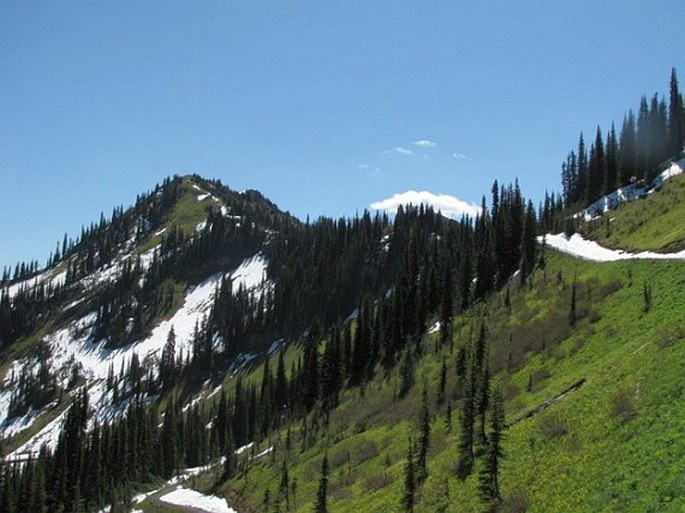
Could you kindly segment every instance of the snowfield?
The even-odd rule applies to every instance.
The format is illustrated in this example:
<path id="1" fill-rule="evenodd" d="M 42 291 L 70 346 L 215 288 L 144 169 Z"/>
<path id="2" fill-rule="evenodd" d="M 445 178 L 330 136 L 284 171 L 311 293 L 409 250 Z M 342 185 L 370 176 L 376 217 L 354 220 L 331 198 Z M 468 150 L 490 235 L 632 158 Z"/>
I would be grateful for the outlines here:
<path id="1" fill-rule="evenodd" d="M 574 234 L 569 238 L 562 234 L 548 234 L 537 238 L 540 243 L 544 241 L 551 247 L 560 251 L 583 259 L 601 262 L 631 259 L 685 259 L 685 251 L 674 253 L 658 253 L 647 251 L 633 254 L 623 250 L 614 250 L 604 247 L 593 241 L 585 239 L 579 234 Z M 682 174 L 685 169 L 685 157 L 677 161 L 671 162 L 670 166 L 654 178 L 647 189 L 641 184 L 633 184 L 622 187 L 599 199 L 582 211 L 572 217 L 577 218 L 583 217 L 586 221 L 592 220 L 606 212 L 616 208 L 621 203 L 630 202 L 648 195 L 658 190 L 670 178 Z"/>
<path id="2" fill-rule="evenodd" d="M 648 195 L 658 190 L 669 179 L 682 173 L 685 168 L 685 158 L 673 163 L 665 170 L 655 177 L 647 189 L 641 184 L 631 184 L 620 188 L 599 199 L 590 205 L 584 210 L 573 217 L 582 217 L 587 221 L 592 220 L 606 212 L 616 208 L 621 203 L 630 202 Z"/>
<path id="3" fill-rule="evenodd" d="M 175 490 L 159 498 L 160 501 L 169 504 L 179 506 L 186 506 L 201 510 L 210 513 L 236 513 L 236 511 L 229 507 L 225 499 L 214 496 L 208 496 L 193 490 L 180 487 Z"/>
<path id="4" fill-rule="evenodd" d="M 543 242 L 543 238 L 547 245 L 562 252 L 587 260 L 603 262 L 620 260 L 635 259 L 677 259 L 681 260 L 685 259 L 685 250 L 677 253 L 657 253 L 648 251 L 637 253 L 631 253 L 621 250 L 614 250 L 604 247 L 593 241 L 585 239 L 579 234 L 574 234 L 568 239 L 564 233 L 556 235 L 548 235 L 538 238 L 539 242 Z"/>
<path id="5" fill-rule="evenodd" d="M 9 455 L 6 461 L 12 461 L 12 459 L 19 458 L 24 454 L 31 454 L 35 457 L 43 445 L 46 445 L 48 449 L 55 451 L 59 437 L 64 421 L 69 410 L 69 406 L 56 418 L 45 426 L 40 432 L 23 445 Z"/>
<path id="6" fill-rule="evenodd" d="M 9 298 L 13 298 L 21 291 L 29 291 L 42 284 L 48 284 L 54 287 L 58 285 L 64 285 L 66 277 L 66 270 L 56 274 L 56 268 L 52 268 L 41 272 L 33 277 L 16 283 L 12 285 L 4 286 L 1 292 L 7 294 Z"/>
<path id="7" fill-rule="evenodd" d="M 50 352 L 48 363 L 61 388 L 65 388 L 71 377 L 73 367 L 78 366 L 81 374 L 86 378 L 90 402 L 95 411 L 92 421 L 108 422 L 122 415 L 128 405 L 126 401 L 112 406 L 112 391 L 106 389 L 105 382 L 111 367 L 115 373 L 128 367 L 135 353 L 144 368 L 154 367 L 168 338 L 169 331 L 173 328 L 176 336 L 176 350 L 178 354 L 192 355 L 192 341 L 195 329 L 209 313 L 220 284 L 224 277 L 232 279 L 234 288 L 242 287 L 259 295 L 267 292 L 273 285 L 266 277 L 267 259 L 260 253 L 243 261 L 240 266 L 228 273 L 217 273 L 187 290 L 183 304 L 172 317 L 156 326 L 148 337 L 117 349 L 107 349 L 105 340 L 93 341 L 94 326 L 97 320 L 97 314 L 92 312 L 45 337 L 44 341 Z M 5 437 L 16 434 L 30 427 L 40 413 L 31 410 L 24 417 L 7 419 L 13 386 L 11 382 L 12 376 L 19 376 L 22 370 L 33 369 L 36 365 L 36 358 L 25 358 L 15 362 L 13 367 L 7 374 L 0 392 L 0 435 Z M 54 450 L 65 415 L 63 412 L 14 453 L 39 450 L 44 443 Z M 116 264 L 92 277 L 96 283 L 106 279 L 113 279 L 120 264 Z M 257 355 L 244 355 L 236 362 L 238 366 L 243 365 Z M 39 282 L 50 278 L 49 272 L 31 279 Z M 144 255 L 151 260 L 154 249 Z"/>

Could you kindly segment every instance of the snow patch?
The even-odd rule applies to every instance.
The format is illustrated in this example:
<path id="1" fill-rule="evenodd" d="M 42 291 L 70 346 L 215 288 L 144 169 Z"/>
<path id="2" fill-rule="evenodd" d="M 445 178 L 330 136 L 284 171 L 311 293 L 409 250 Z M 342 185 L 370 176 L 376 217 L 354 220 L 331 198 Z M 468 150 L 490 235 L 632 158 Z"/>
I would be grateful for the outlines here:
<path id="1" fill-rule="evenodd" d="M 234 289 L 238 289 L 242 285 L 246 290 L 258 288 L 263 284 L 271 285 L 266 278 L 266 270 L 268 262 L 266 258 L 263 254 L 259 253 L 253 257 L 245 260 L 239 267 L 230 274 Z"/>
<path id="2" fill-rule="evenodd" d="M 271 356 L 275 353 L 282 347 L 285 342 L 285 338 L 280 338 L 272 342 L 268 350 L 268 355 Z"/>
<path id="3" fill-rule="evenodd" d="M 74 366 L 78 366 L 80 374 L 86 378 L 91 405 L 96 409 L 93 418 L 103 423 L 122 416 L 128 405 L 127 400 L 112 405 L 112 390 L 107 390 L 105 382 L 111 367 L 116 372 L 129 366 L 134 353 L 144 367 L 156 372 L 154 364 L 166 343 L 169 332 L 173 327 L 176 337 L 176 352 L 192 356 L 192 341 L 195 329 L 209 313 L 224 273 L 216 273 L 197 285 L 187 290 L 183 304 L 171 319 L 162 322 L 154 328 L 148 337 L 116 349 L 106 348 L 106 340 L 94 340 L 94 330 L 98 314 L 93 311 L 45 337 L 44 342 L 49 350 L 49 366 L 61 388 L 66 388 L 71 377 Z M 31 411 L 21 418 L 7 419 L 12 392 L 11 376 L 19 376 L 22 370 L 35 364 L 31 359 L 14 361 L 13 367 L 7 372 L 0 394 L 0 432 L 5 436 L 14 435 L 28 428 L 38 416 L 37 412 Z M 230 276 L 236 286 L 262 293 L 273 284 L 266 279 L 267 260 L 261 253 L 247 259 L 237 268 L 225 276 Z M 44 442 L 54 449 L 64 418 L 64 411 L 19 450 L 38 450 Z M 103 271 L 86 278 L 96 282 L 114 278 L 122 264 L 118 262 Z M 255 354 L 242 354 L 235 360 L 233 371 L 240 369 L 255 358 Z M 147 266 L 154 256 L 154 248 L 140 257 Z M 222 341 L 218 339 L 214 342 L 220 345 Z"/>
<path id="4" fill-rule="evenodd" d="M 269 454 L 272 452 L 273 452 L 274 448 L 275 447 L 271 446 L 262 451 L 256 455 L 255 455 L 253 459 L 257 459 Z"/>
<path id="5" fill-rule="evenodd" d="M 440 321 L 437 321 L 434 325 L 429 328 L 427 333 L 429 334 L 433 334 L 441 330 L 441 325 Z"/>
<path id="6" fill-rule="evenodd" d="M 601 246 L 597 242 L 585 239 L 579 234 L 575 234 L 568 238 L 562 233 L 557 235 L 548 235 L 538 238 L 539 242 L 545 241 L 547 245 L 562 252 L 587 260 L 598 261 L 602 262 L 631 259 L 685 259 L 685 250 L 675 253 L 657 253 L 648 251 L 637 253 L 631 253 L 621 250 L 614 250 Z"/>
<path id="7" fill-rule="evenodd" d="M 672 163 L 669 167 L 654 178 L 647 188 L 641 183 L 630 184 L 620 188 L 600 198 L 574 217 L 581 217 L 587 221 L 592 220 L 606 212 L 615 208 L 622 203 L 631 202 L 648 195 L 657 190 L 669 179 L 682 173 L 685 168 L 685 158 Z"/>
<path id="8" fill-rule="evenodd" d="M 352 321 L 353 320 L 357 319 L 359 316 L 359 309 L 355 308 L 347 317 L 344 321 L 343 324 L 345 324 Z"/>
<path id="9" fill-rule="evenodd" d="M 14 458 L 17 459 L 26 454 L 37 455 L 43 445 L 46 445 L 53 453 L 57 445 L 59 435 L 69 410 L 69 406 L 61 414 L 48 424 L 36 435 L 23 445 L 10 454 L 6 461 L 10 461 Z"/>
<path id="10" fill-rule="evenodd" d="M 30 427 L 40 414 L 40 412 L 31 407 L 28 412 L 22 416 L 12 418 L 12 419 L 5 418 L 4 422 L 0 426 L 0 430 L 4 437 L 10 437 Z M 50 404 L 44 408 L 50 408 Z"/>
<path id="11" fill-rule="evenodd" d="M 208 513 L 237 513 L 233 509 L 229 507 L 225 499 L 214 496 L 208 496 L 196 491 L 181 487 L 167 494 L 160 497 L 159 501 L 169 504 L 179 506 L 185 506 L 204 511 Z"/>

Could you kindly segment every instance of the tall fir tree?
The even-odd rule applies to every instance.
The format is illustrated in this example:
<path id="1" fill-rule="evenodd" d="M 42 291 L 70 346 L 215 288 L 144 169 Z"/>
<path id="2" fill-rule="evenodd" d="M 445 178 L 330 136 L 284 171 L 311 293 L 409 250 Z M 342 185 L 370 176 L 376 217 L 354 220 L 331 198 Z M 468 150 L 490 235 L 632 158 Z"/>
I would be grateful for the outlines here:
<path id="1" fill-rule="evenodd" d="M 637 176 L 637 148 L 635 116 L 632 111 L 629 111 L 623 122 L 620 135 L 619 146 L 619 184 L 622 186 L 629 184 L 632 178 Z"/>
<path id="2" fill-rule="evenodd" d="M 683 98 L 679 90 L 678 82 L 675 68 L 671 68 L 669 113 L 668 120 L 669 124 L 668 128 L 669 136 L 669 151 L 670 155 L 676 155 L 683 151 L 683 147 L 685 144 L 685 115 L 683 107 Z"/>
<path id="3" fill-rule="evenodd" d="M 315 513 L 328 513 L 327 497 L 328 479 L 328 471 L 329 473 L 327 453 L 324 453 L 322 463 L 315 507 Z"/>
<path id="4" fill-rule="evenodd" d="M 425 384 L 424 385 L 422 395 L 421 409 L 419 423 L 420 421 L 420 430 L 419 449 L 416 462 L 416 476 L 418 482 L 422 482 L 428 477 L 427 464 L 427 457 L 430 444 L 430 414 L 427 395 L 427 390 Z"/>
<path id="5" fill-rule="evenodd" d="M 501 439 L 505 425 L 504 420 L 504 409 L 501 394 L 497 388 L 493 394 L 492 409 L 490 419 L 490 427 L 488 435 L 488 442 L 484 458 L 483 466 L 479 474 L 479 489 L 484 502 L 488 507 L 489 511 L 496 511 L 501 498 L 499 483 L 499 472 L 500 460 L 503 455 Z"/>
<path id="6" fill-rule="evenodd" d="M 606 142 L 605 157 L 605 171 L 602 190 L 605 195 L 616 189 L 618 185 L 618 151 L 619 151 L 617 138 L 614 124 L 612 123 Z"/>
<path id="7" fill-rule="evenodd" d="M 411 437 L 409 440 L 407 454 L 404 471 L 404 483 L 403 492 L 401 498 L 401 505 L 404 511 L 408 513 L 413 513 L 414 509 L 415 501 L 416 482 L 414 456 L 414 445 Z"/>

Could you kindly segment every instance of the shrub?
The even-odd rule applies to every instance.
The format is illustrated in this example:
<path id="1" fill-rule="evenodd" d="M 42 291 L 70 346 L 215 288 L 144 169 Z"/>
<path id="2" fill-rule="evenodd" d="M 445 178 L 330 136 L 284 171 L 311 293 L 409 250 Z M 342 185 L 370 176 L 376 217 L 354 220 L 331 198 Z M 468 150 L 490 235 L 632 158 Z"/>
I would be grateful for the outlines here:
<path id="1" fill-rule="evenodd" d="M 501 511 L 504 513 L 524 513 L 528 510 L 529 506 L 528 500 L 522 492 L 518 490 L 512 490 L 505 494 L 501 506 Z"/>
<path id="2" fill-rule="evenodd" d="M 384 472 L 385 473 L 379 473 L 372 475 L 365 480 L 363 484 L 364 488 L 370 491 L 374 491 L 379 489 L 384 488 L 392 484 L 392 478 L 388 474 Z"/>
<path id="3" fill-rule="evenodd" d="M 667 348 L 675 342 L 684 338 L 685 338 L 685 331 L 680 327 L 674 327 L 669 329 L 660 331 L 656 336 L 656 344 L 658 348 L 663 349 Z"/>
<path id="4" fill-rule="evenodd" d="M 565 422 L 557 415 L 553 414 L 549 414 L 542 417 L 538 423 L 538 430 L 544 441 L 563 436 L 568 432 L 568 428 Z"/>
<path id="5" fill-rule="evenodd" d="M 380 453 L 375 443 L 371 441 L 367 440 L 362 440 L 359 444 L 352 448 L 352 455 L 353 459 L 356 463 L 360 463 L 375 457 L 379 455 Z"/>
<path id="6" fill-rule="evenodd" d="M 634 405 L 629 392 L 625 389 L 614 394 L 611 400 L 611 412 L 613 417 L 621 422 L 627 422 L 638 414 L 636 408 Z"/>

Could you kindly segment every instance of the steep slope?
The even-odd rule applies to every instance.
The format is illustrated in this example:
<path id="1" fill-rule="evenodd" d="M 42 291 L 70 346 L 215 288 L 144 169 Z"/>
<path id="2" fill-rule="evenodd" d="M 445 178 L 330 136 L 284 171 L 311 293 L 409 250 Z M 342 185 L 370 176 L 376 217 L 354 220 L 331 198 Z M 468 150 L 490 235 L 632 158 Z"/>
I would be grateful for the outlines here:
<path id="1" fill-rule="evenodd" d="M 596 241 L 607 247 L 626 250 L 631 252 L 652 251 L 663 253 L 671 253 L 685 250 L 685 226 L 682 221 L 685 217 L 685 178 L 682 174 L 685 164 L 685 158 L 680 158 L 668 164 L 647 187 L 640 185 L 633 185 L 620 189 L 589 206 L 584 213 L 585 222 L 579 227 L 579 231 L 588 238 Z"/>
<path id="2" fill-rule="evenodd" d="M 518 281 L 526 279 L 535 261 L 536 214 L 515 185 L 502 188 L 493 212 L 455 223 L 424 206 L 400 208 L 393 224 L 381 214 L 302 225 L 253 191 L 238 194 L 195 176 L 170 180 L 127 210 L 119 209 L 67 246 L 53 265 L 65 269 L 63 286 L 20 288 L 16 295 L 3 294 L 4 390 L 7 407 L 6 427 L 15 430 L 5 446 L 6 462 L 16 464 L 0 481 L 0 497 L 5 508 L 26 507 L 26 496 L 57 510 L 99 509 L 106 501 L 117 507 L 131 497 L 132 487 L 146 487 L 171 478 L 183 467 L 199 468 L 225 457 L 224 478 L 235 475 L 236 446 L 252 447 L 269 434 L 322 410 L 333 411 L 343 390 L 354 390 L 371 381 L 379 368 L 404 374 L 398 393 L 401 397 L 410 392 L 414 353 L 430 321 L 484 300 L 522 265 Z M 277 354 L 278 368 L 262 367 L 260 386 L 253 370 Z M 17 324 L 14 315 L 27 307 L 31 314 Z M 211 201 L 202 221 L 196 204 Z M 329 335 L 332 341 L 321 355 L 316 347 Z M 18 494 L 18 480 L 27 483 L 28 495 Z M 272 452 L 268 450 L 252 454 L 258 459 Z M 448 329 L 438 330 L 443 338 L 449 336 Z"/>
<path id="3" fill-rule="evenodd" d="M 683 375 L 683 261 L 646 259 L 596 263 L 535 246 L 536 219 L 516 187 L 502 188 L 491 209 L 474 220 L 450 221 L 423 207 L 402 208 L 393 224 L 381 216 L 300 224 L 253 191 L 239 194 L 198 177 L 177 178 L 91 230 L 46 272 L 3 285 L 2 307 L 33 306 L 34 317 L 3 348 L 3 387 L 0 392 L 7 464 L 0 478 L 0 507 L 13 511 L 9 503 L 37 496 L 40 503 L 72 510 L 99 510 L 104 503 L 156 512 L 168 507 L 163 499 L 179 484 L 224 498 L 241 513 L 276 510 L 310 511 L 320 493 L 323 455 L 328 463 L 327 502 L 331 511 L 401 511 L 410 493 L 416 511 L 479 511 L 496 505 L 507 511 L 681 511 L 685 493 L 677 477 L 685 472 L 685 439 L 677 422 L 685 412 L 683 391 L 678 376 Z M 496 389 L 502 392 L 505 414 L 498 478 L 502 501 L 484 500 L 483 480 Z M 411 489 L 406 468 L 414 470 Z M 134 499 L 133 491 L 149 490 Z"/>
<path id="4" fill-rule="evenodd" d="M 318 489 L 322 456 L 327 452 L 329 465 L 328 500 L 330 511 L 400 511 L 405 486 L 408 439 L 420 439 L 421 389 L 426 386 L 431 422 L 427 477 L 416 493 L 415 511 L 483 511 L 477 476 L 483 465 L 479 457 L 474 472 L 462 481 L 456 474 L 465 375 L 459 375 L 460 349 L 472 342 L 481 320 L 486 324 L 493 383 L 503 391 L 508 429 L 504 432 L 500 479 L 504 511 L 681 511 L 685 504 L 685 490 L 679 477 L 685 472 L 685 438 L 680 421 L 685 413 L 685 394 L 680 377 L 685 373 L 685 333 L 682 328 L 684 264 L 680 262 L 640 261 L 593 263 L 549 252 L 545 269 L 537 271 L 527 288 L 511 287 L 474 312 L 455 319 L 453 341 L 442 345 L 436 332 L 422 341 L 423 353 L 415 368 L 416 384 L 405 398 L 397 398 L 401 377 L 399 369 L 387 375 L 381 372 L 361 389 L 344 391 L 338 407 L 326 418 L 318 410 L 301 422 L 272 434 L 262 447 L 274 447 L 268 457 L 255 459 L 220 489 L 242 513 L 269 510 L 279 504 L 280 510 L 311 511 Z M 569 324 L 572 290 L 577 294 L 575 324 Z M 446 369 L 446 390 L 441 401 L 440 385 L 443 362 Z M 196 483 L 201 489 L 210 490 L 212 478 Z M 655 292 L 646 300 L 644 285 Z M 259 373 L 243 379 L 260 381 Z"/>
<path id="5" fill-rule="evenodd" d="M 267 261 L 261 251 L 276 220 L 289 218 L 255 193 L 238 194 L 198 177 L 176 177 L 139 199 L 131 210 L 116 209 L 111 218 L 84 232 L 59 261 L 36 276 L 18 282 L 2 283 L 3 332 L 0 398 L 0 432 L 5 441 L 5 449 L 23 457 L 37 452 L 43 443 L 54 449 L 68 404 L 67 393 L 85 385 L 93 410 L 90 424 L 111 420 L 123 414 L 132 398 L 137 378 L 130 373 L 155 379 L 160 355 L 172 329 L 175 333 L 177 351 L 188 359 L 194 358 L 194 333 L 209 315 L 222 280 L 257 297 L 268 293 L 271 285 L 266 275 Z M 231 246 L 202 251 L 201 244 L 221 230 L 233 242 Z M 23 326 L 16 322 L 17 312 L 24 313 L 26 303 L 37 309 Z M 143 393 L 142 400 L 152 400 L 158 394 L 153 388 Z M 241 235 L 241 223 L 248 223 L 247 235 Z"/>

